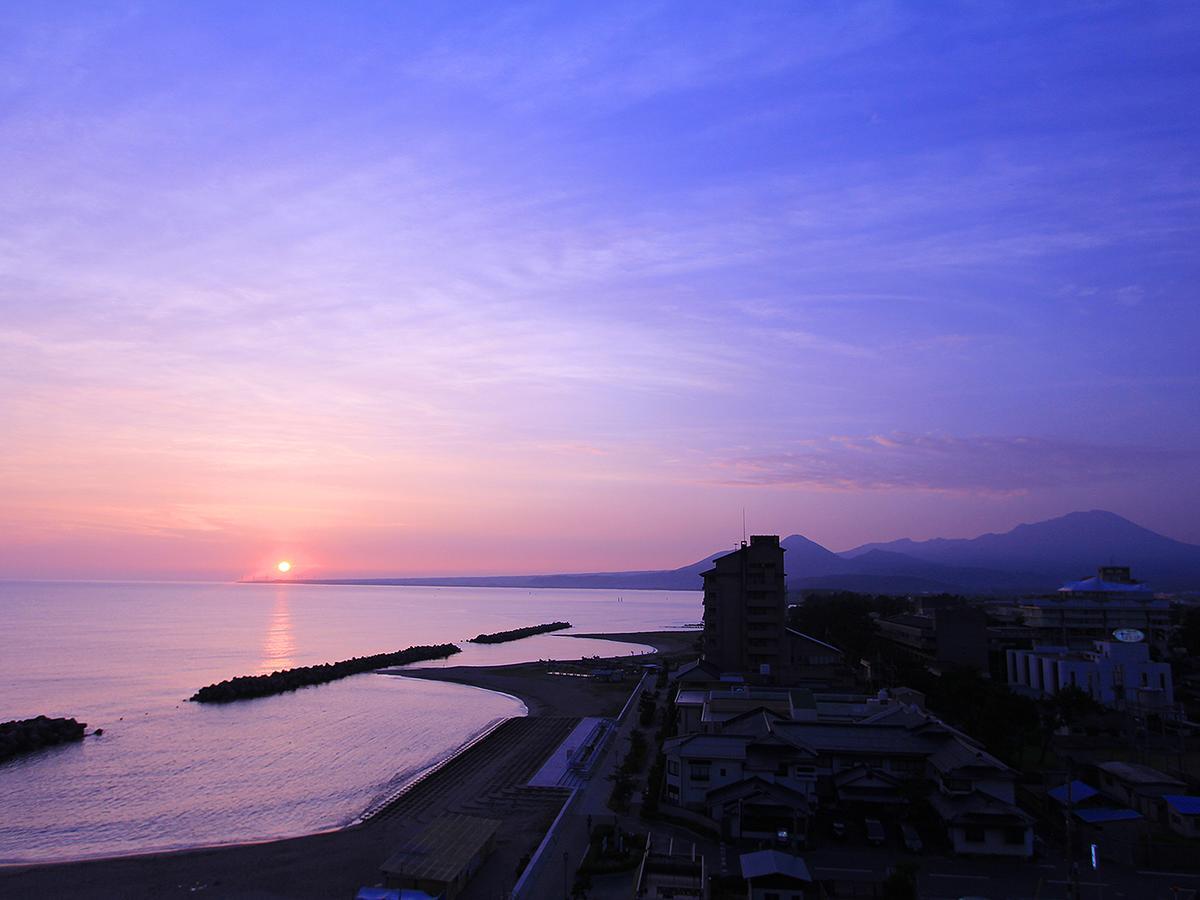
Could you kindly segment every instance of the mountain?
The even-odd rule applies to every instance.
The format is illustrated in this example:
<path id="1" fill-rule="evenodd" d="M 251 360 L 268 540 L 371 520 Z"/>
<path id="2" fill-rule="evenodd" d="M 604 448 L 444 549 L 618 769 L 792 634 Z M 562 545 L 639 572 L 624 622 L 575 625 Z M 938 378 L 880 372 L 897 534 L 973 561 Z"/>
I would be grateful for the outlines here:
<path id="1" fill-rule="evenodd" d="M 1200 546 L 1179 542 L 1152 531 L 1111 512 L 1094 510 L 1073 513 L 1038 523 L 1020 525 L 1002 534 L 989 533 L 973 539 L 902 540 L 867 544 L 841 554 L 845 558 L 857 561 L 875 552 L 890 552 L 941 566 L 981 568 L 1026 573 L 1060 582 L 1093 574 L 1098 566 L 1106 564 L 1129 565 L 1135 577 L 1161 590 L 1196 589 L 1200 584 Z"/>
<path id="2" fill-rule="evenodd" d="M 1200 547 L 1169 539 L 1110 512 L 1096 511 L 1073 513 L 1039 523 L 1021 525 L 1004 534 L 987 534 L 971 539 L 901 540 L 863 545 L 839 555 L 797 533 L 783 539 L 789 589 L 828 589 L 875 593 L 922 593 L 1011 594 L 1052 591 L 1064 582 L 1093 574 L 1098 566 L 1110 563 L 1131 566 L 1135 577 L 1160 590 L 1183 590 L 1200 588 Z M 520 576 L 491 576 L 314 580 L 310 583 L 418 585 L 487 587 L 699 590 L 702 586 L 701 575 L 725 549 L 678 569 Z"/>

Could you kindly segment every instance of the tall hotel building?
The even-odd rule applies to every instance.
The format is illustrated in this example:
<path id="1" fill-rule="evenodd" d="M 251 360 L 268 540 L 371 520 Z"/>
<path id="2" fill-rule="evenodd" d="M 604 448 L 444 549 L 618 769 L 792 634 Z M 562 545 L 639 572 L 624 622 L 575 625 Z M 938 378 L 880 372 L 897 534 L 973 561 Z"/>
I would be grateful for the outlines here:
<path id="1" fill-rule="evenodd" d="M 776 678 L 784 674 L 790 660 L 786 623 L 786 598 L 784 552 L 777 535 L 754 535 L 738 549 L 714 560 L 712 568 L 702 573 L 704 583 L 703 630 L 703 658 L 723 672 L 741 672 Z"/>

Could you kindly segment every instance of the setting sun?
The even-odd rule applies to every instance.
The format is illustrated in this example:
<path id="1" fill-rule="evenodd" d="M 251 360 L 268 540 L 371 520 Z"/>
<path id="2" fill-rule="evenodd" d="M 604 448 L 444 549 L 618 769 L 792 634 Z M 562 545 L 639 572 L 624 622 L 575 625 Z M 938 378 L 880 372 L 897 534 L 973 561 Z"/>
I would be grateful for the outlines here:
<path id="1" fill-rule="evenodd" d="M 277 566 L 278 571 L 282 573 L 287 573 L 292 567 L 291 563 L 285 560 L 278 563 Z"/>

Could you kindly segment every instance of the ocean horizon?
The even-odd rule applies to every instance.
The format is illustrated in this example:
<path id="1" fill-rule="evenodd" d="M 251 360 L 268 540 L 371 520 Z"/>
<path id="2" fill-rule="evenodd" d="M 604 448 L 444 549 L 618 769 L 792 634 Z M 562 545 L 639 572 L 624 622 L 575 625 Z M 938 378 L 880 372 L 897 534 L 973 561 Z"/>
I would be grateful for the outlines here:
<path id="1" fill-rule="evenodd" d="M 697 622 L 701 594 L 686 592 L 188 582 L 0 581 L 0 604 L 9 630 L 6 651 L 0 659 L 0 721 L 43 715 L 74 717 L 104 734 L 0 764 L 0 790 L 7 813 L 0 825 L 0 865 L 146 853 L 287 837 L 342 827 L 499 721 L 527 713 L 520 699 L 481 689 L 439 682 L 365 674 L 280 695 L 226 705 L 192 704 L 185 699 L 201 686 L 228 678 L 397 650 L 413 645 L 463 641 L 477 634 L 565 619 L 573 629 L 498 645 L 465 645 L 461 655 L 420 665 L 486 665 L 638 652 L 646 648 L 569 634 L 665 630 Z"/>

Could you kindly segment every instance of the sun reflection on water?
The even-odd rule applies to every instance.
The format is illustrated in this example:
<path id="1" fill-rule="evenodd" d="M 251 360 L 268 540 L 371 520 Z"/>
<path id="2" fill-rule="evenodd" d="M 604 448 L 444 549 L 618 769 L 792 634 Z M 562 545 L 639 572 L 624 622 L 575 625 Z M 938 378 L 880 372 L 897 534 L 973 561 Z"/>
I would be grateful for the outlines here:
<path id="1" fill-rule="evenodd" d="M 277 590 L 275 594 L 274 602 L 263 648 L 263 657 L 259 668 L 265 673 L 294 667 L 296 648 L 292 617 L 286 590 Z"/>

